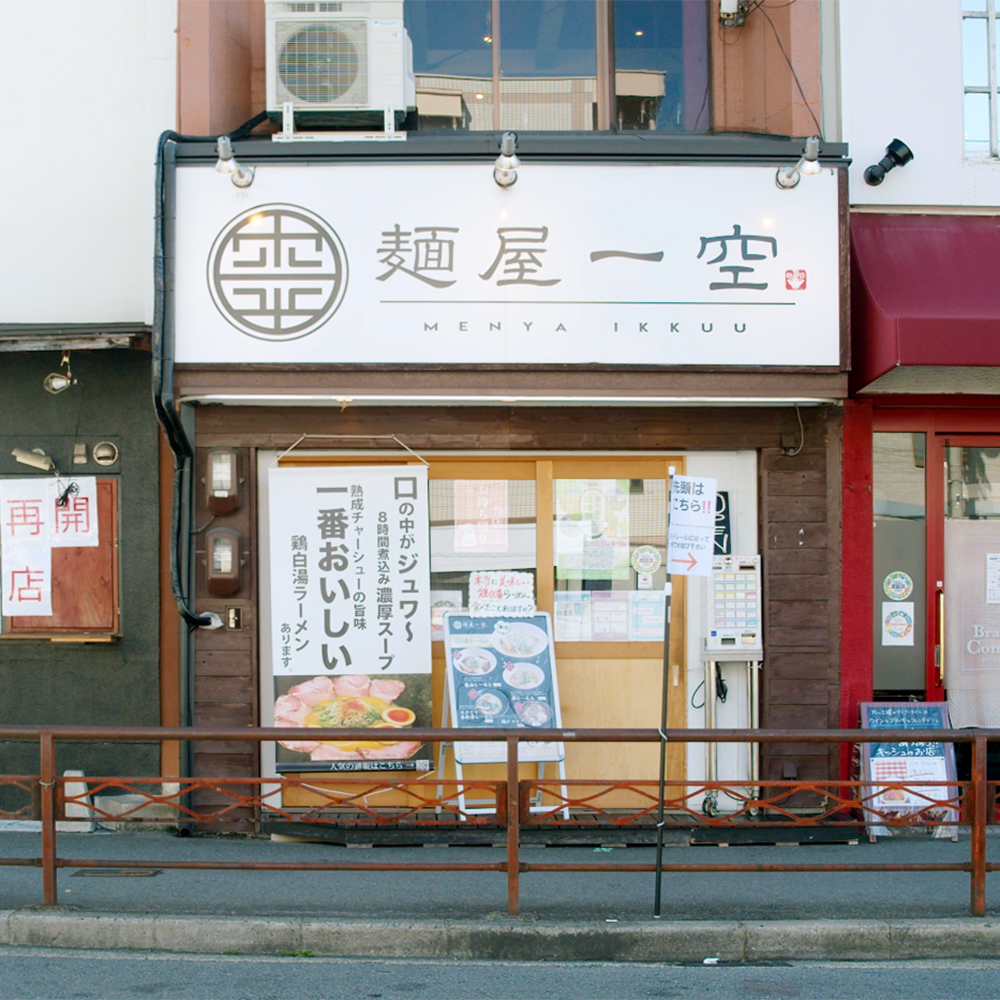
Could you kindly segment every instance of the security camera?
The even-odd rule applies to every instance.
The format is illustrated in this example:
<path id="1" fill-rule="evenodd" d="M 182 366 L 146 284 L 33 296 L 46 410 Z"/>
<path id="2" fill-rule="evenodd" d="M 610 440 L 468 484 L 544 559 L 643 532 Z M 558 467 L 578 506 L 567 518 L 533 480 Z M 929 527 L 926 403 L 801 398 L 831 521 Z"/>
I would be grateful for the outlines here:
<path id="1" fill-rule="evenodd" d="M 897 138 L 892 140 L 886 148 L 886 155 L 876 164 L 868 167 L 864 173 L 864 181 L 871 186 L 877 186 L 881 184 L 888 172 L 898 166 L 904 166 L 913 159 L 913 154 L 907 145 Z"/>

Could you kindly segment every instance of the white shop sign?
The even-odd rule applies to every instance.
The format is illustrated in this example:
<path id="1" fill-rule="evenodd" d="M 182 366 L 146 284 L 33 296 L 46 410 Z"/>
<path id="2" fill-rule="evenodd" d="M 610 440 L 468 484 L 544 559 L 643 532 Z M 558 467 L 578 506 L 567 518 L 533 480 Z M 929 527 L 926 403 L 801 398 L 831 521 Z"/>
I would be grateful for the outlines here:
<path id="1" fill-rule="evenodd" d="M 787 191 L 775 187 L 775 167 L 548 164 L 527 161 L 513 187 L 502 191 L 492 180 L 490 164 L 258 165 L 252 187 L 238 190 L 208 164 L 178 168 L 175 253 L 176 361 L 183 363 L 604 363 L 674 365 L 838 365 L 840 356 L 837 177 L 831 168 Z"/>

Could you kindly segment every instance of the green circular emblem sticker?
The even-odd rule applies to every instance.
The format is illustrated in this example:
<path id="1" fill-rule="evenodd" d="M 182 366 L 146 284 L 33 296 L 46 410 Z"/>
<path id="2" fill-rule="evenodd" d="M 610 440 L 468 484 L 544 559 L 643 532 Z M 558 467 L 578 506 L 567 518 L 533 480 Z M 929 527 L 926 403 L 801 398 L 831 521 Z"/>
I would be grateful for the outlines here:
<path id="1" fill-rule="evenodd" d="M 636 548 L 631 557 L 631 565 L 637 573 L 644 574 L 654 573 L 661 566 L 662 558 L 658 549 L 650 545 L 643 545 Z"/>
<path id="2" fill-rule="evenodd" d="M 886 576 L 883 583 L 883 589 L 886 596 L 895 601 L 904 601 L 913 593 L 913 580 L 907 573 L 900 571 L 893 571 Z"/>

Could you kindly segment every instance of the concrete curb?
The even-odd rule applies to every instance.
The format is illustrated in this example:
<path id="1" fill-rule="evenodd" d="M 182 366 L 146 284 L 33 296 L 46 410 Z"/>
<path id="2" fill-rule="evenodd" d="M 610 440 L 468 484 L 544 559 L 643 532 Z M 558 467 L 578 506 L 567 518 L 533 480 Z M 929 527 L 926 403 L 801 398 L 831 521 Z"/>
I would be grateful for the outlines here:
<path id="1" fill-rule="evenodd" d="M 868 960 L 1000 957 L 1000 920 L 968 918 L 882 921 L 876 920 L 781 920 L 761 922 L 715 921 L 571 922 L 508 918 L 480 920 L 374 920 L 268 917 L 189 917 L 173 915 L 87 914 L 57 908 L 49 911 L 26 910 L 0 911 L 0 944 L 89 949 L 130 949 L 206 954 L 278 954 L 289 951 L 336 957 L 580 961 L 700 962 L 708 956 L 727 962 L 810 960 Z"/>

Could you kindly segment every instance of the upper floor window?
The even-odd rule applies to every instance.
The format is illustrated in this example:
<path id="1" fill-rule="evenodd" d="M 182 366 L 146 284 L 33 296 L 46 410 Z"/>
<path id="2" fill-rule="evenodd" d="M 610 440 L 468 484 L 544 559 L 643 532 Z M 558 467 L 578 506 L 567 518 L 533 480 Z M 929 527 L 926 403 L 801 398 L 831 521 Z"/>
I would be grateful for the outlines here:
<path id="1" fill-rule="evenodd" d="M 995 0 L 963 0 L 963 63 L 965 150 L 967 156 L 998 156 L 998 87 L 996 53 L 996 11 Z"/>
<path id="2" fill-rule="evenodd" d="M 419 130 L 541 130 L 648 129 L 701 132 L 709 130 L 708 69 L 708 5 L 699 0 L 617 0 L 613 5 L 599 0 L 405 0 L 405 22 L 413 47 Z"/>

